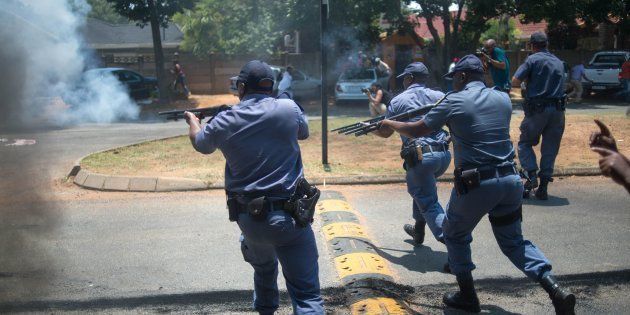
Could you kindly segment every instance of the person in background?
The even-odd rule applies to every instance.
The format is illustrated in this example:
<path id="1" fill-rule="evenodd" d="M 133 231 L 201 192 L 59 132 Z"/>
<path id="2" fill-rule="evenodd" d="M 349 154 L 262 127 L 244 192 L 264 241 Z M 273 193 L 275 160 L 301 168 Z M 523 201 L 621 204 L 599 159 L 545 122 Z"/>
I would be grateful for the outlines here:
<path id="1" fill-rule="evenodd" d="M 453 79 L 450 77 L 445 77 L 446 84 L 447 88 L 447 92 L 449 92 L 453 90 Z M 459 58 L 455 57 L 457 58 L 453 58 L 453 59 L 450 65 L 449 64 L 448 72 L 451 72 L 454 67 L 459 60 Z"/>
<path id="2" fill-rule="evenodd" d="M 373 83 L 370 87 L 365 93 L 369 100 L 369 107 L 370 115 L 373 117 L 379 116 L 384 114 L 389 106 L 392 99 L 392 94 L 381 86 L 381 84 L 377 83 Z"/>
<path id="3" fill-rule="evenodd" d="M 185 94 L 185 96 L 189 96 L 190 94 L 186 81 L 186 77 L 182 67 L 178 60 L 174 60 L 173 62 L 173 66 L 171 70 L 171 72 L 175 77 L 175 81 L 173 85 L 173 89 L 177 91 L 178 85 L 181 85 L 183 90 Z"/>
<path id="4" fill-rule="evenodd" d="M 484 46 L 486 53 L 482 53 L 483 58 L 489 69 L 494 83 L 494 87 L 504 92 L 509 93 L 511 86 L 509 74 L 509 61 L 504 50 L 500 48 L 496 47 L 496 41 L 493 39 L 488 39 L 484 44 Z"/>
<path id="5" fill-rule="evenodd" d="M 583 89 L 582 85 L 581 80 L 584 79 L 592 83 L 594 82 L 585 76 L 585 70 L 582 60 L 575 65 L 571 68 L 570 75 L 570 80 L 569 85 L 571 86 L 572 90 L 570 94 L 568 94 L 568 98 L 573 100 L 575 102 L 581 102 L 581 98 L 583 93 Z"/>
<path id="6" fill-rule="evenodd" d="M 626 102 L 630 103 L 630 64 L 630 60 L 627 60 L 622 64 L 619 75 L 619 79 L 622 85 L 622 90 L 616 95 L 621 95 Z M 630 116 L 630 104 L 629 104 L 626 112 L 626 116 Z"/>

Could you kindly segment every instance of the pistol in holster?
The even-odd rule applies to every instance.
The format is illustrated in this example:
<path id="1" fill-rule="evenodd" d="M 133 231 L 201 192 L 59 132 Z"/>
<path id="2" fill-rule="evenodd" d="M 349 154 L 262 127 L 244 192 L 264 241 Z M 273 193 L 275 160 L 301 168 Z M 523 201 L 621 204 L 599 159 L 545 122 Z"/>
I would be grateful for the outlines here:
<path id="1" fill-rule="evenodd" d="M 412 143 L 404 147 L 401 150 L 400 155 L 404 162 L 402 167 L 406 170 L 412 168 L 421 163 L 423 158 L 421 150 L 421 146 L 416 145 L 415 143 Z"/>
<path id="2" fill-rule="evenodd" d="M 455 188 L 458 196 L 465 195 L 471 190 L 476 188 L 480 186 L 480 172 L 476 169 L 463 170 L 463 168 L 456 168 L 454 172 L 454 178 Z"/>
<path id="3" fill-rule="evenodd" d="M 285 208 L 284 210 L 291 214 L 298 226 L 305 227 L 309 225 L 313 222 L 315 207 L 321 194 L 320 190 L 315 186 L 310 184 L 305 178 L 301 178 L 298 182 L 295 193 L 293 195 L 285 204 Z"/>

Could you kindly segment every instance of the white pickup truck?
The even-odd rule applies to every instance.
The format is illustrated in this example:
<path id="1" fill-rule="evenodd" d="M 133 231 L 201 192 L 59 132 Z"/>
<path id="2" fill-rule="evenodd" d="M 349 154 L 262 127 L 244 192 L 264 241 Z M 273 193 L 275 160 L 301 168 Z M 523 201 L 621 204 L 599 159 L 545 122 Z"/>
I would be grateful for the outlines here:
<path id="1" fill-rule="evenodd" d="M 582 78 L 582 83 L 584 90 L 584 95 L 590 95 L 591 92 L 600 92 L 610 90 L 616 90 L 621 88 L 621 83 L 619 79 L 619 73 L 622 65 L 626 60 L 630 59 L 630 52 L 626 51 L 602 51 L 595 54 L 585 68 L 585 76 L 589 79 L 593 81 L 592 83 Z"/>

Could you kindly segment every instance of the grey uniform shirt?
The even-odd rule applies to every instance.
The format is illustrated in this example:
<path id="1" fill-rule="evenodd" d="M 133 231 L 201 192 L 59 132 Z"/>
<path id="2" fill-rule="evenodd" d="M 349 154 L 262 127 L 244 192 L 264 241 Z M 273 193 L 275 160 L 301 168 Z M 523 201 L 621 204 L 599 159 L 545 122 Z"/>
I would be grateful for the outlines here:
<path id="1" fill-rule="evenodd" d="M 291 197 L 298 180 L 303 174 L 303 168 L 298 140 L 306 139 L 309 134 L 308 125 L 305 117 L 296 103 L 289 99 L 276 99 L 260 94 L 250 94 L 230 110 L 220 113 L 197 134 L 194 147 L 201 153 L 209 154 L 219 149 L 226 159 L 225 174 L 225 182 L 226 190 L 233 193 L 242 194 L 252 193 L 263 194 L 269 197 Z"/>
<path id="2" fill-rule="evenodd" d="M 386 113 L 386 118 L 425 106 L 434 104 L 435 103 L 444 96 L 444 93 L 426 88 L 426 86 L 422 84 L 412 84 L 410 87 L 392 99 Z M 442 129 L 437 129 L 433 132 L 426 136 L 413 139 L 419 145 L 435 145 L 446 144 L 447 142 L 448 133 Z M 404 145 L 408 145 L 411 139 L 401 136 L 401 139 Z M 411 119 L 408 121 L 417 121 L 423 118 L 419 116 Z"/>
<path id="3" fill-rule="evenodd" d="M 527 98 L 534 99 L 549 99 L 547 98 L 557 99 L 562 98 L 564 94 L 564 65 L 558 58 L 547 50 L 543 50 L 529 56 L 513 75 L 518 79 L 522 81 L 527 81 L 527 88 L 526 92 Z"/>
<path id="4" fill-rule="evenodd" d="M 443 125 L 448 125 L 453 141 L 454 158 L 455 166 L 468 169 L 486 165 L 494 165 L 513 160 L 515 154 L 509 134 L 512 106 L 508 94 L 485 86 L 481 81 L 474 81 L 467 84 L 463 91 L 449 94 L 443 102 L 428 113 L 424 118 L 425 125 L 434 130 L 439 130 Z"/>

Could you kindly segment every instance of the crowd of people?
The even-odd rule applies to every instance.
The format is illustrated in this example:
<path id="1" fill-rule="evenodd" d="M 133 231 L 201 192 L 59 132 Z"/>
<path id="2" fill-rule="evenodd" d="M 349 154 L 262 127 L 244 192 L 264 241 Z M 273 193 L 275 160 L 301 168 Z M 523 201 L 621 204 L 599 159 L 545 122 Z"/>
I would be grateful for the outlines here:
<path id="1" fill-rule="evenodd" d="M 531 193 L 540 200 L 548 200 L 548 186 L 553 180 L 554 164 L 564 130 L 565 109 L 564 64 L 547 49 L 548 39 L 544 32 L 535 32 L 530 39 L 534 52 L 520 65 L 510 81 L 509 64 L 504 52 L 491 40 L 485 41 L 483 53 L 467 55 L 456 61 L 444 76 L 451 81 L 453 91 L 446 94 L 426 87 L 430 69 L 422 62 L 412 62 L 399 74 L 404 90 L 394 97 L 381 84 L 375 83 L 368 90 L 371 114 L 386 115 L 374 135 L 386 138 L 398 132 L 402 143 L 401 155 L 406 173 L 407 189 L 413 200 L 412 217 L 416 222 L 402 227 L 417 244 L 423 244 L 426 225 L 437 240 L 446 246 L 448 257 L 444 270 L 455 276 L 460 290 L 443 295 L 443 304 L 471 312 L 481 312 L 472 273 L 475 268 L 471 252 L 472 232 L 483 217 L 488 216 L 495 237 L 502 251 L 523 274 L 540 285 L 547 292 L 557 314 L 574 314 L 576 297 L 559 283 L 552 273 L 552 264 L 538 248 L 522 234 L 523 198 L 529 198 Z M 287 96 L 276 98 L 272 96 L 275 77 L 267 63 L 255 60 L 246 64 L 239 73 L 237 85 L 240 104 L 218 114 L 203 127 L 194 114 L 186 112 L 190 141 L 196 150 L 207 155 L 219 149 L 226 158 L 225 183 L 230 220 L 235 221 L 241 230 L 241 249 L 244 259 L 254 267 L 254 308 L 261 314 L 273 314 L 279 305 L 277 278 L 280 261 L 295 314 L 325 314 L 320 289 L 315 237 L 309 224 L 299 224 L 295 207 L 305 196 L 298 192 L 305 178 L 298 141 L 309 137 L 308 123 L 302 109 L 290 98 L 290 67 L 285 74 L 279 87 Z M 630 161 L 618 151 L 614 137 L 603 123 L 596 121 L 600 130 L 591 136 L 591 149 L 601 155 L 600 166 L 603 173 L 630 190 Z M 516 150 L 510 138 L 512 104 L 508 93 L 511 86 L 517 86 L 524 82 L 528 83 L 524 106 L 525 117 L 520 127 L 521 134 Z M 445 208 L 438 198 L 436 182 L 451 164 L 451 144 L 455 169 L 454 187 Z M 427 113 L 404 122 L 387 119 L 429 104 L 437 104 Z M 532 148 L 542 139 L 540 164 Z M 489 69 L 495 86 L 487 87 L 484 76 Z M 391 71 L 374 58 L 370 64 L 381 67 L 384 74 Z M 517 154 L 526 179 L 522 179 L 515 160 Z M 575 75 L 580 76 L 580 68 L 576 68 Z"/>

